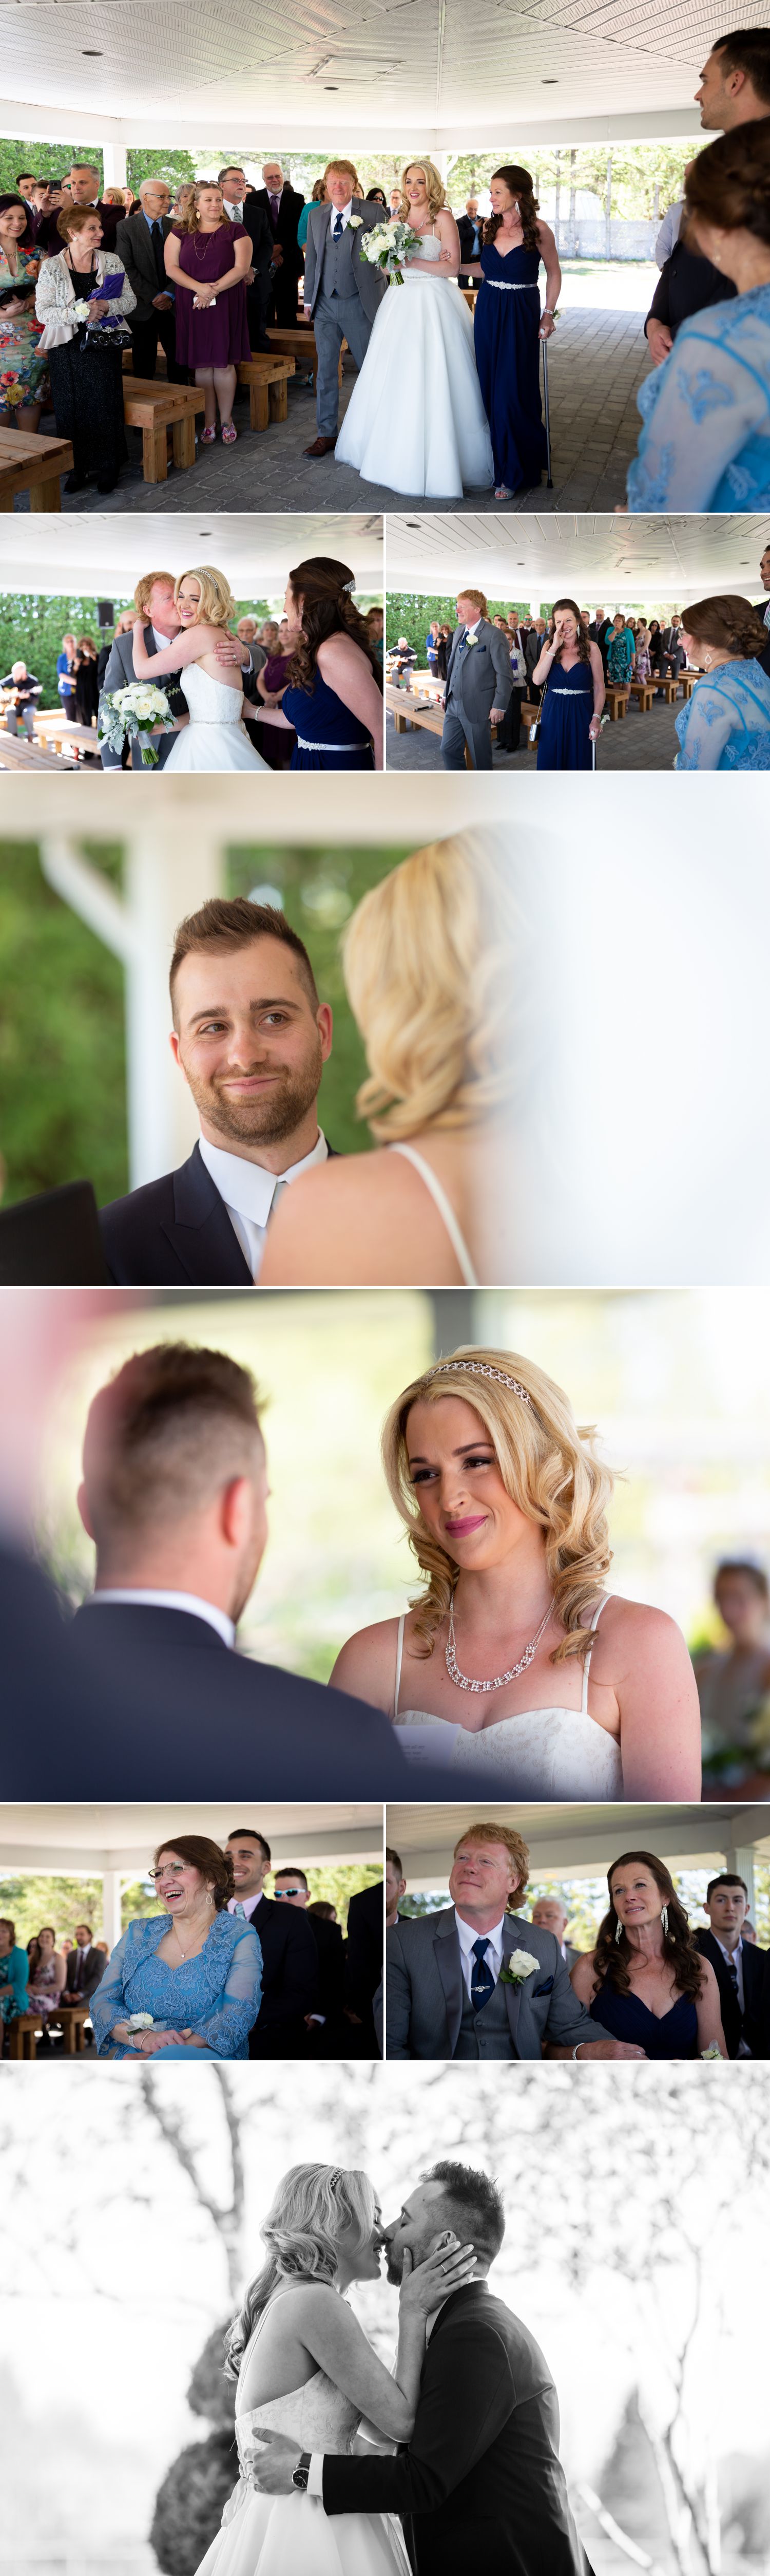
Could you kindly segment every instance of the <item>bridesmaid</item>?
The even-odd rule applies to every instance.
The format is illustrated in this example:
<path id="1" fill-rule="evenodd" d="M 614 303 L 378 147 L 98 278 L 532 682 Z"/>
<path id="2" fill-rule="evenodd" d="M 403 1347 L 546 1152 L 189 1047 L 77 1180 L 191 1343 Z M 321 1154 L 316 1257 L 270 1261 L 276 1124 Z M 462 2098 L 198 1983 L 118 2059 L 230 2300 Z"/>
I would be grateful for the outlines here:
<path id="1" fill-rule="evenodd" d="M 576 1995 L 609 2035 L 642 2046 L 648 2059 L 669 2060 L 693 2059 L 710 2049 L 727 2058 L 716 1978 L 709 1962 L 700 1955 L 666 1865 L 650 1851 L 632 1851 L 621 1856 L 608 1872 L 610 1906 L 600 1925 L 595 1951 L 580 1957 L 570 1973 Z"/>
<path id="2" fill-rule="evenodd" d="M 496 479 L 494 499 L 506 501 L 520 488 L 539 484 L 547 455 L 539 382 L 539 341 L 553 335 L 561 275 L 554 235 L 547 224 L 539 222 L 531 175 L 522 167 L 506 164 L 490 180 L 492 215 L 487 223 L 479 261 L 469 264 L 468 273 L 481 279 L 474 317 L 475 356 L 481 391 L 490 426 Z M 541 258 L 545 266 L 548 301 L 541 311 L 537 284 Z"/>
<path id="3" fill-rule="evenodd" d="M 576 603 L 566 598 L 555 602 L 545 642 L 532 672 L 533 683 L 542 689 L 537 760 L 538 770 L 591 770 L 605 696 L 601 652 L 584 631 Z"/>
<path id="4" fill-rule="evenodd" d="M 307 558 L 289 574 L 285 606 L 290 623 L 299 629 L 295 650 L 288 665 L 282 701 L 283 714 L 297 736 L 290 766 L 295 769 L 352 770 L 383 768 L 383 677 L 379 659 L 369 643 L 366 626 L 351 597 L 355 579 L 348 566 L 329 557 Z"/>

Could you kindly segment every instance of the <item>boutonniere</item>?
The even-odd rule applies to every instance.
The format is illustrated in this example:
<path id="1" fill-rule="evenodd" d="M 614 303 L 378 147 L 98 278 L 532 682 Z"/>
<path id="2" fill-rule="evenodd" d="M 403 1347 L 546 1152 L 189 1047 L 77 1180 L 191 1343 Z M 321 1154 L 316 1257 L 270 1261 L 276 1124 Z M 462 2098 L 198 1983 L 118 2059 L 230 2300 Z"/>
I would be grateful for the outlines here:
<path id="1" fill-rule="evenodd" d="M 522 1983 L 534 1972 L 539 1970 L 541 1963 L 537 1958 L 522 1949 L 513 1950 L 507 1966 L 502 1966 L 499 1972 L 499 1981 L 516 1985 Z"/>
<path id="2" fill-rule="evenodd" d="M 700 2051 L 700 2055 L 703 2060 L 711 2060 L 716 2059 L 721 2061 L 722 2053 L 717 2044 L 712 2042 L 707 2048 Z"/>
<path id="3" fill-rule="evenodd" d="M 363 218 L 352 215 L 349 219 L 348 229 L 361 229 Z"/>
<path id="4" fill-rule="evenodd" d="M 478 638 L 476 634 L 466 634 L 466 649 L 474 649 L 478 642 Z"/>

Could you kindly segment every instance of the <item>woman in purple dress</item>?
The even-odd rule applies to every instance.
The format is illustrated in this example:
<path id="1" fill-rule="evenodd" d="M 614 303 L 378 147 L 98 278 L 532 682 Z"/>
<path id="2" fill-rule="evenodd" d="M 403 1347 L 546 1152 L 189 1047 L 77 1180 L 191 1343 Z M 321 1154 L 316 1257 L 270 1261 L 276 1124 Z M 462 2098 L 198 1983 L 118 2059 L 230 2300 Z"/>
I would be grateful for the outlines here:
<path id="1" fill-rule="evenodd" d="M 165 245 L 165 266 L 176 301 L 176 358 L 181 365 L 194 371 L 195 380 L 205 391 L 205 421 L 201 443 L 214 443 L 218 407 L 224 444 L 234 443 L 237 433 L 231 419 L 239 363 L 250 358 L 246 279 L 252 256 L 252 243 L 244 225 L 228 220 L 220 187 L 207 182 L 197 185 L 188 215 L 168 236 Z"/>

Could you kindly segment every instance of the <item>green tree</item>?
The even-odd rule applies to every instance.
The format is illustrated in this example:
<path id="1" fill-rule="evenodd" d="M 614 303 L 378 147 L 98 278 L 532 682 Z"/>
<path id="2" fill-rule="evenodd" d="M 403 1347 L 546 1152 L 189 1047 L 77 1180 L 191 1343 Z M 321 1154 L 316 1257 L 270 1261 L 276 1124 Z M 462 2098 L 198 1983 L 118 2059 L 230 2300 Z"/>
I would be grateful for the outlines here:
<path id="1" fill-rule="evenodd" d="M 123 982 L 120 964 L 44 882 L 33 843 L 0 844 L 0 986 L 4 994 L 0 1044 L 0 1146 L 5 1172 L 5 1196 L 11 1202 L 56 1185 L 65 1179 L 90 1175 L 100 1204 L 127 1188 Z"/>
<path id="2" fill-rule="evenodd" d="M 387 601 L 387 644 L 394 645 L 400 635 L 405 635 L 409 643 L 419 654 L 419 667 L 425 667 L 425 642 L 429 626 L 435 618 L 442 623 L 456 624 L 456 594 L 442 596 L 426 593 L 401 594 L 389 591 Z M 528 614 L 529 601 L 508 599 L 488 599 L 489 615 L 508 614 L 512 607 L 518 616 Z M 548 614 L 548 604 L 544 603 L 542 614 Z"/>
<path id="3" fill-rule="evenodd" d="M 68 172 L 74 161 L 91 161 L 98 170 L 100 192 L 103 185 L 103 162 L 101 148 L 91 143 L 51 144 L 46 142 L 1 138 L 0 143 L 0 192 L 15 191 L 17 171 L 30 169 L 36 178 L 59 179 Z"/>
<path id="4" fill-rule="evenodd" d="M 127 183 L 136 194 L 141 180 L 156 176 L 165 180 L 174 196 L 181 183 L 195 180 L 196 166 L 188 151 L 176 148 L 162 149 L 132 146 L 127 151 Z"/>

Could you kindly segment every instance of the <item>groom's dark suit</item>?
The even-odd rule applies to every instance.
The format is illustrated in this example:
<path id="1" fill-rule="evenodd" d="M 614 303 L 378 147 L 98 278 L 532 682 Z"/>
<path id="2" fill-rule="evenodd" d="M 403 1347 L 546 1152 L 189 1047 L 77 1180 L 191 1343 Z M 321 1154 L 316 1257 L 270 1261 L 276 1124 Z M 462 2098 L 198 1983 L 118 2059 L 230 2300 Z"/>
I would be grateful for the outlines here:
<path id="1" fill-rule="evenodd" d="M 558 2451 L 559 2421 L 557 2396 L 544 2356 L 525 2326 L 479 2281 L 453 2293 L 440 2310 L 428 2343 L 413 2434 L 409 2445 L 394 2458 L 357 2459 L 325 2455 L 323 2471 L 323 2501 L 326 2512 L 400 2513 L 414 2576 L 468 2576 L 469 2566 L 494 2576 L 592 2576 L 575 2528 Z"/>
<path id="2" fill-rule="evenodd" d="M 101 1210 L 99 1220 L 104 1252 L 111 1279 L 119 1285 L 176 1286 L 180 1284 L 210 1286 L 252 1286 L 252 1277 L 225 1204 L 203 1160 L 197 1142 L 188 1160 L 179 1169 L 147 1184 Z"/>

